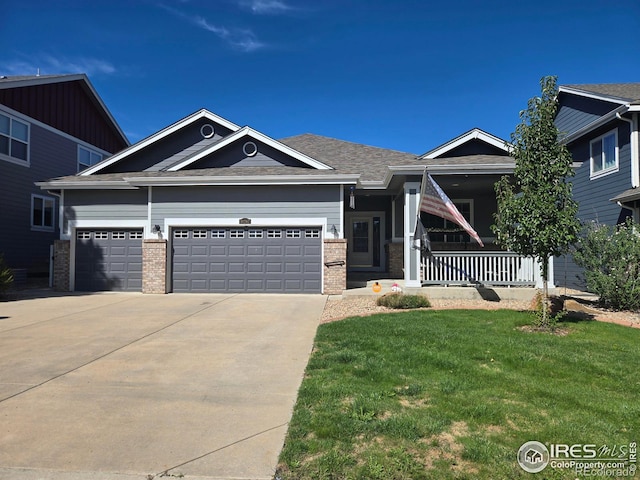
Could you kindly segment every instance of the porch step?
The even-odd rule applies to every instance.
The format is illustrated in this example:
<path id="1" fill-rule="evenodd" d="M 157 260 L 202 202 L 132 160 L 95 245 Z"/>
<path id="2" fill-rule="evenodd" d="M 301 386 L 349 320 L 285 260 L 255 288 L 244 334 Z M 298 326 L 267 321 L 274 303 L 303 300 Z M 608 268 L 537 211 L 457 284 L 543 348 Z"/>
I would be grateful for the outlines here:
<path id="1" fill-rule="evenodd" d="M 448 287 L 428 286 L 418 288 L 402 288 L 403 293 L 424 295 L 429 298 L 434 299 L 469 300 L 486 300 L 499 302 L 503 300 L 532 301 L 539 289 L 531 287 L 514 287 L 510 288 L 500 287 L 491 288 L 467 286 L 452 286 Z M 363 297 L 380 296 L 392 292 L 391 287 L 395 282 L 391 281 L 385 282 L 379 281 L 383 287 L 379 293 L 374 292 L 372 288 L 374 281 L 372 281 L 370 286 L 362 288 L 356 288 L 343 291 L 342 298 L 353 297 Z M 557 289 L 550 289 L 550 294 L 557 294 Z M 396 282 L 400 285 L 400 281 Z"/>

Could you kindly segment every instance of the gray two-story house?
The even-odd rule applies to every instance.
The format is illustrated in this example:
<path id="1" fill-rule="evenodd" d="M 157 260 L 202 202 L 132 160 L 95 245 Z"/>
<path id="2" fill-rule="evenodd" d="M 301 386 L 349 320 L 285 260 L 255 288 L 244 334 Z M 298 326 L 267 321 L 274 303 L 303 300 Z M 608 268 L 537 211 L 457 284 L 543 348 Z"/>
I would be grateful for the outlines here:
<path id="1" fill-rule="evenodd" d="M 39 189 L 33 182 L 52 177 L 74 174 L 127 147 L 130 143 L 84 73 L 71 75 L 0 76 L 0 252 L 9 266 L 18 271 L 35 275 L 45 275 L 49 270 L 49 252 L 54 240 L 59 237 L 59 215 L 60 199 L 56 194 Z"/>
<path id="2" fill-rule="evenodd" d="M 607 225 L 615 225 L 623 222 L 630 216 L 636 221 L 640 221 L 640 140 L 639 125 L 640 103 L 640 83 L 613 84 L 564 85 L 559 87 L 559 108 L 555 121 L 562 139 L 573 156 L 576 177 L 572 178 L 574 199 L 579 203 L 578 217 L 583 223 L 594 222 Z M 554 261 L 556 285 L 580 288 L 584 288 L 581 269 L 574 264 L 570 255 Z"/>

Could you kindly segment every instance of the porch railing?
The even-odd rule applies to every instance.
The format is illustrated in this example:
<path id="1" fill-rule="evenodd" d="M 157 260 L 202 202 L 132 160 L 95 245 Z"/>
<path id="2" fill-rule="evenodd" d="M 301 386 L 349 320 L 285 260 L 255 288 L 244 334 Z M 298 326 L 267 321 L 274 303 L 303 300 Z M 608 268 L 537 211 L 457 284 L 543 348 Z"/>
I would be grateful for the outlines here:
<path id="1" fill-rule="evenodd" d="M 530 257 L 523 257 L 511 252 L 467 252 L 444 251 L 440 252 L 433 252 L 422 260 L 422 274 L 423 284 L 438 285 L 480 285 L 503 286 L 537 286 L 540 282 L 540 270 L 538 262 Z"/>

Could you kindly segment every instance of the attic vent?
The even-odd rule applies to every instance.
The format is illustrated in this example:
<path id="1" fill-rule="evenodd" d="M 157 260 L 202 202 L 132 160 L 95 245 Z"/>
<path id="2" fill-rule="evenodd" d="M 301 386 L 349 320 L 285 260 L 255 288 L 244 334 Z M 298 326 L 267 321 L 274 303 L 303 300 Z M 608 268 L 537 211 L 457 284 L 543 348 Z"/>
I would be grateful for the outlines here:
<path id="1" fill-rule="evenodd" d="M 214 136 L 215 132 L 213 125 L 209 124 L 205 124 L 201 126 L 200 132 L 204 139 L 205 138 L 211 138 Z"/>
<path id="2" fill-rule="evenodd" d="M 247 156 L 251 157 L 256 155 L 258 150 L 257 145 L 253 142 L 246 142 L 243 146 L 243 153 Z"/>

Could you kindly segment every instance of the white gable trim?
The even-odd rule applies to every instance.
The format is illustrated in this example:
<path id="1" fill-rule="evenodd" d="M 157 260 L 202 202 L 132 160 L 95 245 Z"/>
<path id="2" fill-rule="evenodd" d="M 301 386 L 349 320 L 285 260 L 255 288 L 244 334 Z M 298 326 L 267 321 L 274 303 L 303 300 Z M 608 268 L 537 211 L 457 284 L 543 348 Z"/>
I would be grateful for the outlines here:
<path id="1" fill-rule="evenodd" d="M 313 168 L 321 170 L 333 170 L 333 168 L 306 155 L 251 128 L 247 126 L 245 126 L 216 143 L 187 158 L 183 161 L 171 167 L 166 171 L 178 171 L 219 150 L 244 137 L 250 137 L 294 158 Z"/>
<path id="2" fill-rule="evenodd" d="M 112 156 L 93 166 L 83 171 L 80 175 L 83 176 L 91 175 L 100 171 L 107 167 L 116 163 L 122 160 L 128 156 L 145 148 L 150 145 L 203 118 L 206 118 L 223 126 L 235 132 L 241 128 L 239 126 L 205 109 L 203 109 L 187 117 L 146 138 L 117 154 Z"/>
<path id="3" fill-rule="evenodd" d="M 476 139 L 498 148 L 508 153 L 509 151 L 505 143 L 505 141 L 497 137 L 477 128 L 475 128 L 436 148 L 419 156 L 419 159 L 433 159 L 441 156 L 463 144 Z"/>
<path id="4" fill-rule="evenodd" d="M 560 94 L 561 93 L 565 93 L 599 100 L 622 105 L 629 104 L 629 100 L 624 99 L 620 97 L 612 96 L 569 87 L 564 86 L 560 86 L 558 90 Z"/>

